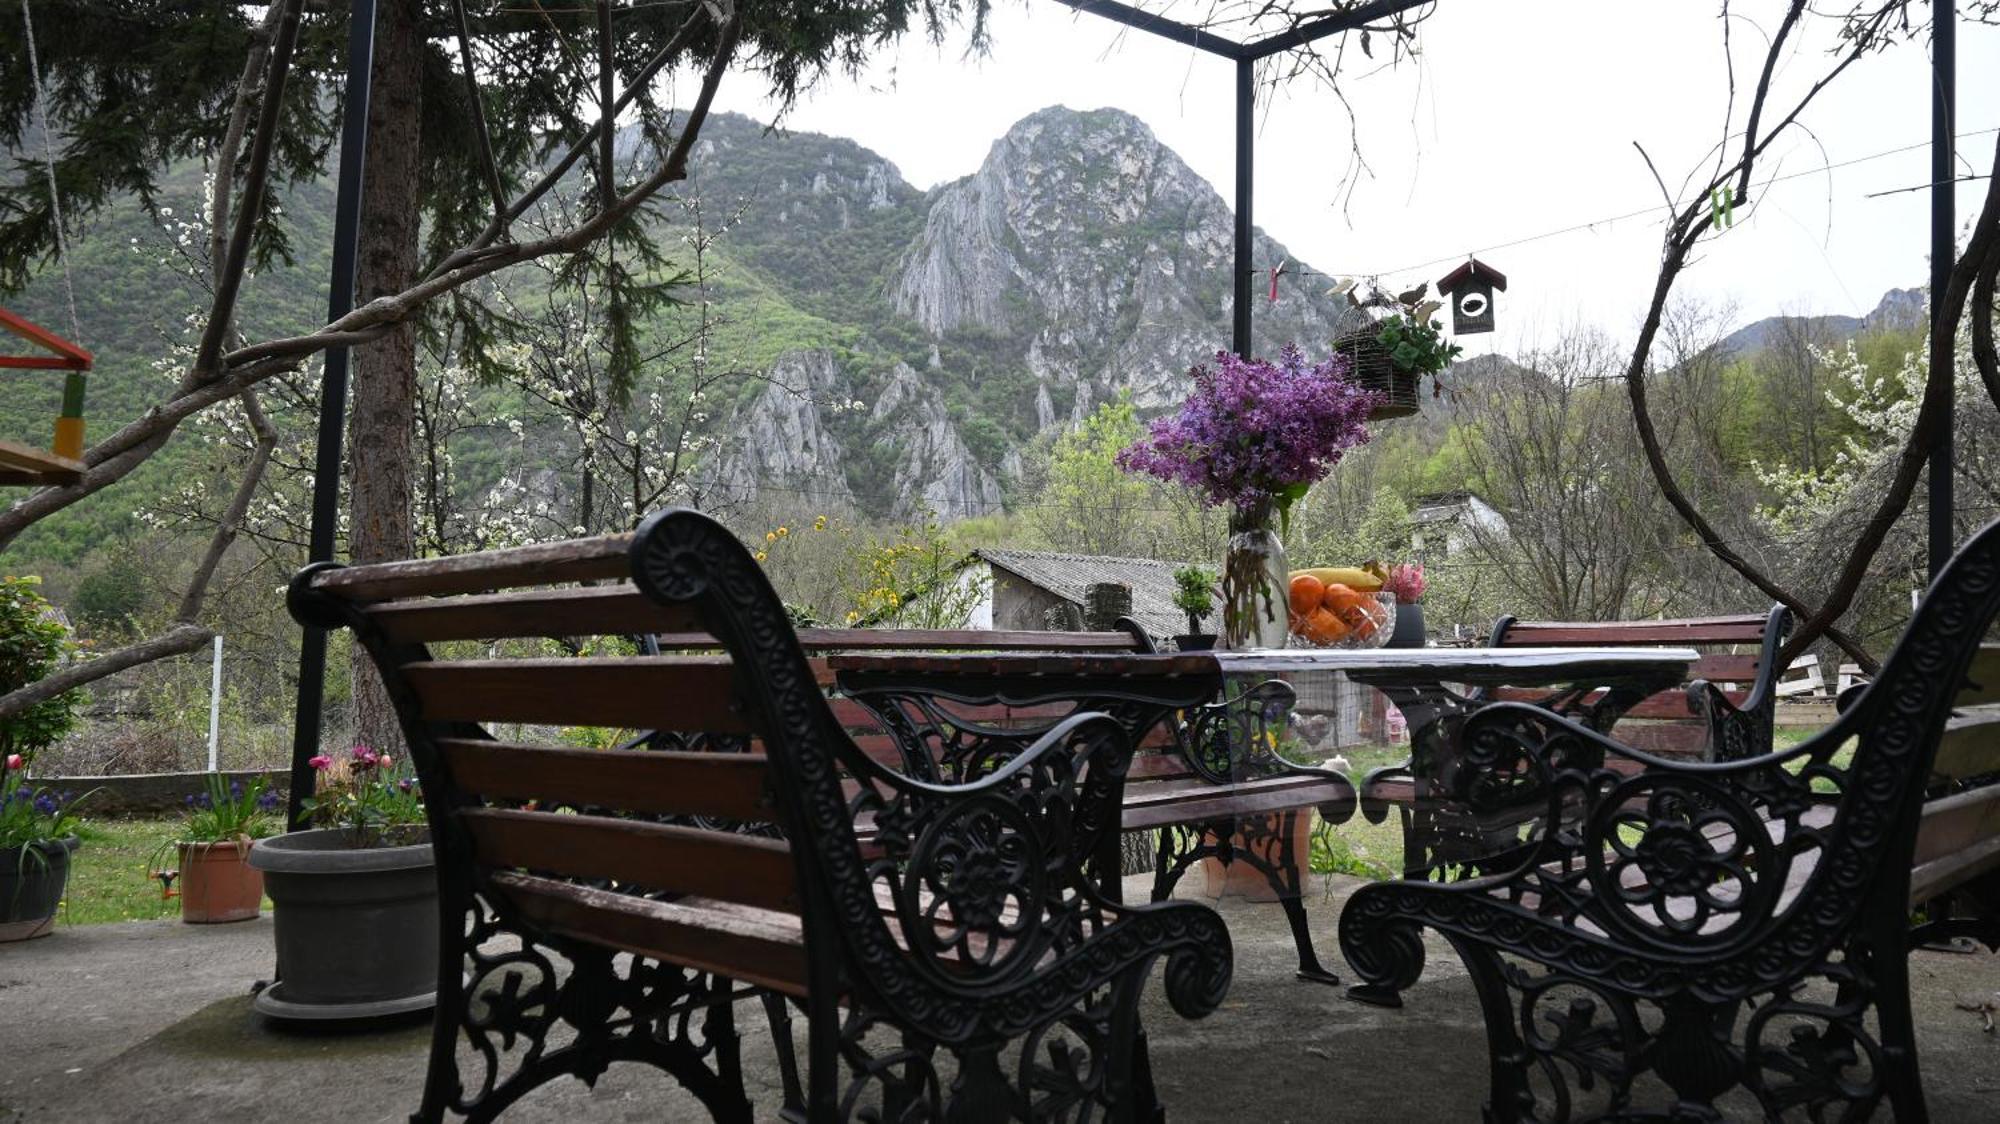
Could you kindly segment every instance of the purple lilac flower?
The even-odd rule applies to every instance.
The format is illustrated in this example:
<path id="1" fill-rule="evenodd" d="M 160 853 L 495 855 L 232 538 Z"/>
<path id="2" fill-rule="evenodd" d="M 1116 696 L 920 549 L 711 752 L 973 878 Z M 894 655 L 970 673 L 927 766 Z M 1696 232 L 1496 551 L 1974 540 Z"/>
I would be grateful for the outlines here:
<path id="1" fill-rule="evenodd" d="M 1340 355 L 1310 367 L 1296 345 L 1286 345 L 1277 364 L 1264 360 L 1244 360 L 1226 351 L 1217 353 L 1215 367 L 1194 367 L 1195 388 L 1178 412 L 1150 422 L 1148 435 L 1118 454 L 1119 467 L 1191 487 L 1210 505 L 1229 504 L 1243 511 L 1296 498 L 1295 489 L 1321 479 L 1349 449 L 1369 439 L 1364 421 L 1380 398 L 1347 380 L 1348 360 Z"/>

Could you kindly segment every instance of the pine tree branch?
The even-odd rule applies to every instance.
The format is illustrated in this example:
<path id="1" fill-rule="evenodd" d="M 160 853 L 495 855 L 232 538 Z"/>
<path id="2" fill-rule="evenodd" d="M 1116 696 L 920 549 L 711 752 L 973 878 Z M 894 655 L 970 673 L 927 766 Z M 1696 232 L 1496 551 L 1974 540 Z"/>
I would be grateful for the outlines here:
<path id="1" fill-rule="evenodd" d="M 242 347 L 221 356 L 216 376 L 186 388 L 85 452 L 86 471 L 77 483 L 38 490 L 0 514 L 0 550 L 32 524 L 119 481 L 154 453 L 187 417 L 238 394 L 279 373 L 295 370 L 310 356 L 333 346 L 354 346 L 377 338 L 412 318 L 428 301 L 509 266 L 549 255 L 575 253 L 610 231 L 669 183 L 685 178 L 688 161 L 737 46 L 742 21 L 733 1 L 720 0 L 702 10 L 718 21 L 718 42 L 705 67 L 700 88 L 673 146 L 659 168 L 605 209 L 569 229 L 536 241 L 495 246 L 471 262 L 425 279 L 407 290 L 375 299 L 315 332 Z M 279 100 L 272 96 L 260 121 L 257 142 L 267 147 L 278 123 L 268 109 Z M 232 273 L 241 276 L 240 250 L 247 249 L 247 240 L 239 238 L 231 248 Z M 251 219 L 254 208 L 245 205 L 237 216 L 239 233 Z M 252 191 L 246 179 L 245 199 L 261 195 L 261 183 Z M 213 308 L 224 311 L 228 303 L 219 294 Z"/>

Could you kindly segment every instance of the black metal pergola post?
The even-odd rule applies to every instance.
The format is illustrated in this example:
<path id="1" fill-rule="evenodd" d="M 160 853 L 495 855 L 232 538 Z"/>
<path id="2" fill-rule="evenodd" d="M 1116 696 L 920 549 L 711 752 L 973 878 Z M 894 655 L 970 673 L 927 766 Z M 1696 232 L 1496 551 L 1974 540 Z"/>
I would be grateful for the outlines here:
<path id="1" fill-rule="evenodd" d="M 352 0 L 351 18 L 328 303 L 328 324 L 338 320 L 352 310 L 355 292 L 360 212 L 370 100 L 376 0 Z M 308 563 L 333 559 L 338 516 L 344 423 L 347 403 L 349 347 L 334 346 L 325 353 L 319 417 Z M 289 828 L 299 825 L 303 802 L 315 789 L 315 776 L 309 760 L 319 752 L 327 650 L 327 631 L 308 625 L 302 633 L 287 822 Z"/>
<path id="2" fill-rule="evenodd" d="M 1433 0 L 1372 0 L 1345 11 L 1307 21 L 1257 40 L 1241 42 L 1112 0 L 1057 0 L 1067 6 L 1235 62 L 1235 227 L 1232 299 L 1232 350 L 1249 359 L 1252 345 L 1252 282 L 1256 267 L 1253 248 L 1255 64 L 1264 58 L 1422 6 Z"/>
<path id="3" fill-rule="evenodd" d="M 1934 0 L 1931 178 L 1930 300 L 1928 374 L 1931 379 L 1942 378 L 1946 405 L 1943 424 L 1929 452 L 1927 545 L 1929 575 L 1935 579 L 1955 550 L 1953 469 L 1954 455 L 1954 340 L 1937 332 L 1938 304 L 1948 286 L 1956 254 L 1954 137 L 1955 117 L 1955 8 L 1951 0 Z"/>

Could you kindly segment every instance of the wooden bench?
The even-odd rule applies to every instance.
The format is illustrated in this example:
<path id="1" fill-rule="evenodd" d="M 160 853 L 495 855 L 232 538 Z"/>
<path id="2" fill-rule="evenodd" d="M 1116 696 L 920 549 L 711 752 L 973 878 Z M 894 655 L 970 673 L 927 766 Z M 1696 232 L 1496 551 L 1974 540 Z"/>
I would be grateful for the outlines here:
<path id="1" fill-rule="evenodd" d="M 1733 760 L 1768 753 L 1772 747 L 1777 685 L 1776 655 L 1792 623 L 1790 611 L 1780 605 L 1763 614 L 1742 614 L 1685 619 L 1593 622 L 1520 621 L 1508 615 L 1496 622 L 1487 643 L 1489 647 L 1569 647 L 1636 646 L 1690 647 L 1705 651 L 1681 689 L 1660 693 L 1627 710 L 1614 731 L 1621 742 L 1658 755 Z M 1492 698 L 1549 705 L 1547 694 L 1504 688 Z M 1588 700 L 1564 700 L 1557 710 Z"/>
<path id="2" fill-rule="evenodd" d="M 288 602 L 302 623 L 354 629 L 388 684 L 423 785 L 439 873 L 442 953 L 430 1066 L 417 1119 L 490 1118 L 534 1087 L 564 1074 L 592 1081 L 613 1061 L 647 1061 L 671 1073 L 719 1119 L 750 1120 L 733 1020 L 736 1000 L 755 993 L 774 1015 L 790 1120 L 833 1121 L 873 1103 L 884 1118 L 970 1120 L 1147 1115 L 1155 1111 L 1136 1003 L 1146 975 L 1164 957 L 1167 998 L 1184 1017 L 1200 1017 L 1220 1004 L 1232 973 L 1230 938 L 1214 912 L 1193 902 L 1126 907 L 1105 899 L 1083 866 L 1116 851 L 1118 806 L 1131 747 L 1122 727 L 1103 714 L 1073 714 L 967 785 L 920 782 L 869 757 L 842 730 L 776 596 L 745 548 L 711 519 L 686 510 L 652 516 L 633 534 L 441 559 L 348 568 L 318 564 L 295 577 Z M 575 727 L 655 729 L 674 749 L 590 750 L 563 744 L 560 733 Z M 719 655 L 562 654 L 621 649 L 633 631 L 718 637 Z M 788 1002 L 806 1013 L 807 1060 L 802 1088 L 791 1060 Z M 572 647 L 535 638 L 596 636 L 606 642 Z"/>
<path id="3" fill-rule="evenodd" d="M 1980 643 L 2000 612 L 2000 522 L 1974 535 L 1933 585 L 1877 678 L 1828 728 L 1786 751 L 1712 764 L 1648 755 L 1557 713 L 1514 702 L 1494 703 L 1466 721 L 1464 756 L 1497 777 L 1531 776 L 1544 795 L 1544 824 L 1511 869 L 1459 884 L 1388 882 L 1361 887 L 1342 910 L 1340 944 L 1361 982 L 1349 994 L 1392 1006 L 1422 972 L 1421 926 L 1447 936 L 1474 977 L 1488 1031 L 1493 1081 L 1487 1119 L 1775 1117 L 1798 1108 L 1814 1119 L 1864 1119 L 1886 1102 L 1901 1121 L 1925 1119 L 1908 992 L 1908 942 L 1973 934 L 2000 948 L 1993 918 L 1940 903 L 1992 903 L 2000 872 L 2000 790 L 1939 771 L 1986 777 L 2000 761 L 1990 700 L 2000 699 L 2000 663 Z M 1911 907 L 1924 906 L 1932 920 L 1912 930 Z"/>

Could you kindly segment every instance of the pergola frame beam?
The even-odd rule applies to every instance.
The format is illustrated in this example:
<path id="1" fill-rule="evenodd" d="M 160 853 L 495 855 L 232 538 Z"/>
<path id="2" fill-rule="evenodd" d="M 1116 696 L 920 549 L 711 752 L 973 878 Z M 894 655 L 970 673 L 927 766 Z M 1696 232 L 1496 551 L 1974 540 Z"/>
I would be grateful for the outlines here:
<path id="1" fill-rule="evenodd" d="M 1232 295 L 1232 349 L 1245 359 L 1251 355 L 1254 260 L 1254 64 L 1264 58 L 1385 19 L 1435 0 L 1372 0 L 1343 11 L 1310 20 L 1246 44 L 1115 0 L 1057 0 L 1076 11 L 1090 14 L 1233 61 L 1236 68 L 1235 238 Z"/>

